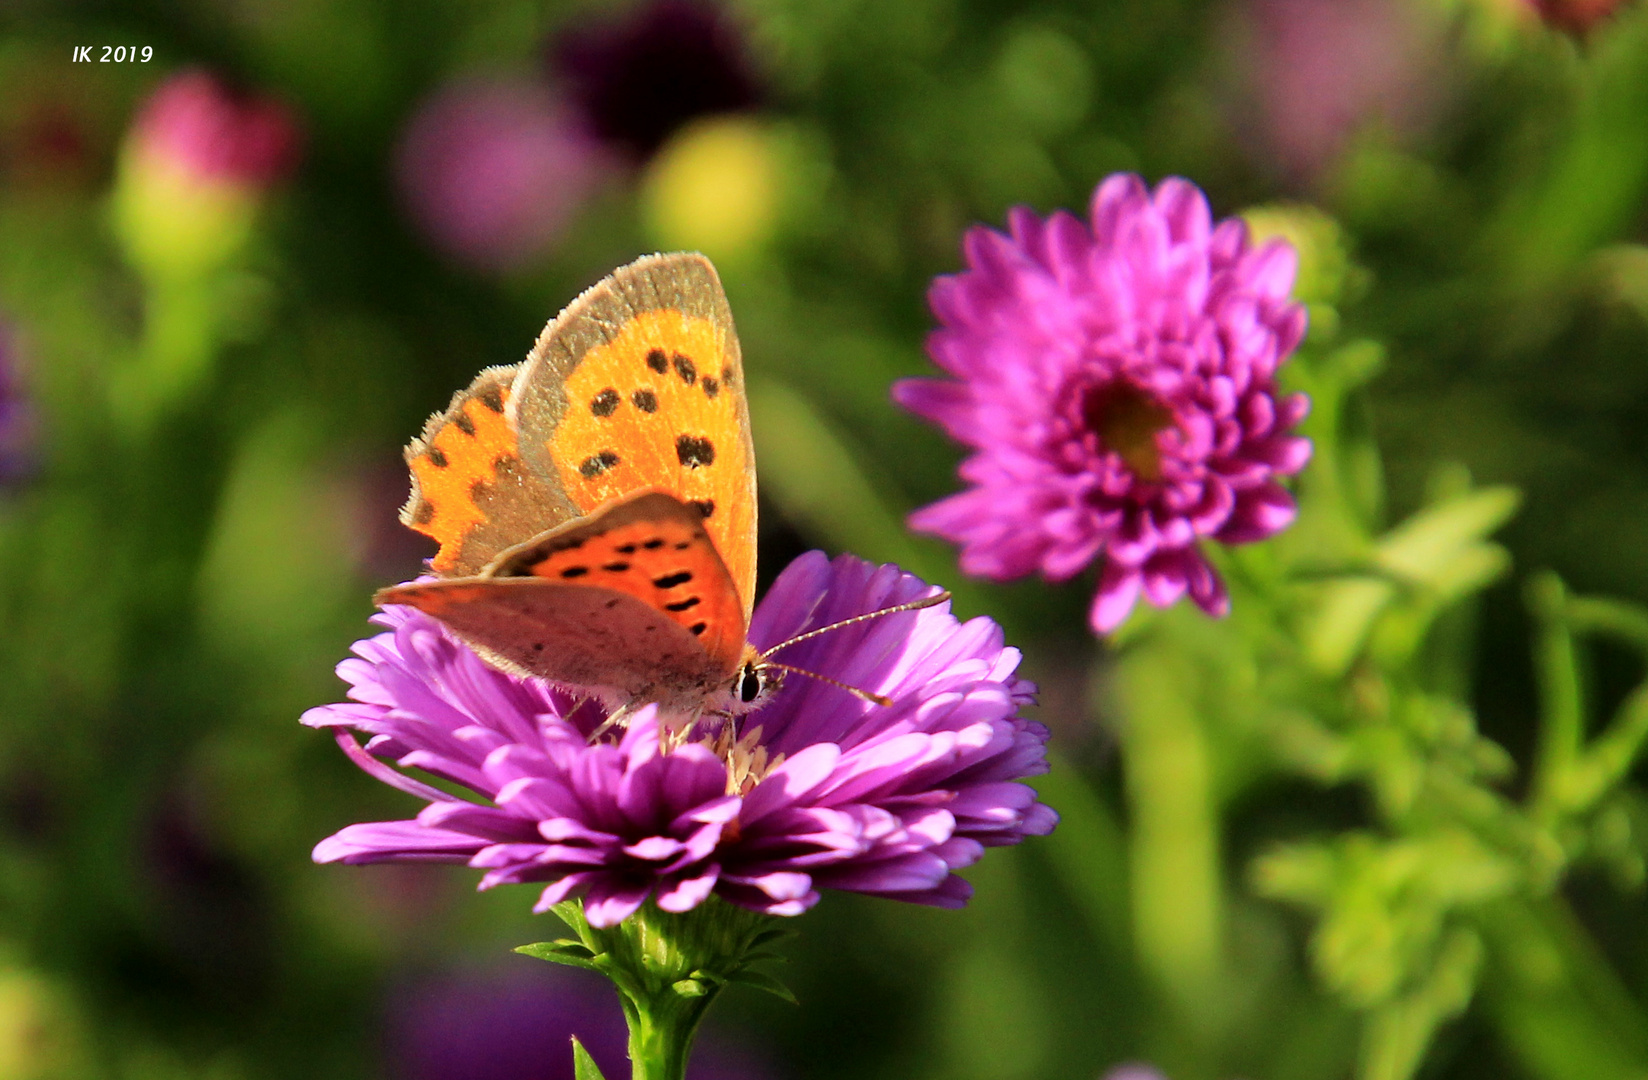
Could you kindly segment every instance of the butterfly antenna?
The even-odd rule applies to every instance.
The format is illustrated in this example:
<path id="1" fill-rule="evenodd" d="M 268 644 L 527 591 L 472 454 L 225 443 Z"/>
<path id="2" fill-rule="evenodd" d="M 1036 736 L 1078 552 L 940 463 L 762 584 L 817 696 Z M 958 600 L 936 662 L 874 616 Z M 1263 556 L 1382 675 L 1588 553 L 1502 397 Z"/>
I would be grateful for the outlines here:
<path id="1" fill-rule="evenodd" d="M 923 609 L 935 606 L 951 599 L 951 593 L 945 590 L 931 596 L 848 618 L 795 636 L 762 652 L 759 656 L 763 661 L 780 650 L 827 633 L 858 623 L 906 611 Z M 781 669 L 784 665 L 770 664 Z M 815 674 L 814 678 L 824 678 Z"/>
<path id="2" fill-rule="evenodd" d="M 891 698 L 855 687 L 821 674 L 800 668 L 770 661 L 763 661 L 762 666 L 808 677 L 839 688 L 867 702 L 885 707 L 891 706 L 894 702 Z"/>

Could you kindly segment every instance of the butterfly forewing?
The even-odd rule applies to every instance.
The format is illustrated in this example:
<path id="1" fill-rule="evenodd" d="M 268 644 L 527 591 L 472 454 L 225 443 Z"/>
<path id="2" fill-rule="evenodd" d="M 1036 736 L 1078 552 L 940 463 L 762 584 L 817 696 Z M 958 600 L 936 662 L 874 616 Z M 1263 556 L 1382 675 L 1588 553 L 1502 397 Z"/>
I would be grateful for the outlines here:
<path id="1" fill-rule="evenodd" d="M 474 574 L 504 548 L 577 515 L 578 509 L 521 460 L 516 432 L 506 412 L 517 367 L 486 369 L 464 390 L 456 394 L 446 410 L 430 418 L 421 437 L 407 447 L 405 454 L 412 476 L 412 493 L 400 516 L 404 524 L 436 540 L 441 545 L 430 566 L 445 577 Z"/>
<path id="2" fill-rule="evenodd" d="M 517 378 L 512 411 L 521 434 L 521 457 L 537 472 L 552 477 L 577 511 L 587 514 L 611 500 L 654 487 L 695 508 L 728 571 L 747 620 L 753 603 L 756 515 L 755 474 L 739 347 L 728 306 L 713 267 L 701 256 L 677 254 L 644 258 L 622 269 L 575 301 L 545 330 Z"/>

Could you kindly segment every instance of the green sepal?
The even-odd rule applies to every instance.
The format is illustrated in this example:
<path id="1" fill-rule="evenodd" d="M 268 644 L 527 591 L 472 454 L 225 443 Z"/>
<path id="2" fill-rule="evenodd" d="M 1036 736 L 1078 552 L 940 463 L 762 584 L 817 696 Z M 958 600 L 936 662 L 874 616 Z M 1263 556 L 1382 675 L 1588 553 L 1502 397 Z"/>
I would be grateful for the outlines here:
<path id="1" fill-rule="evenodd" d="M 575 1080 L 605 1080 L 598 1066 L 576 1036 L 571 1038 L 574 1059 L 575 1073 Z M 519 949 L 515 951 L 525 951 Z"/>
<path id="2" fill-rule="evenodd" d="M 713 985 L 699 978 L 685 978 L 671 984 L 671 988 L 674 992 L 683 997 L 699 997 L 709 992 Z"/>
<path id="3" fill-rule="evenodd" d="M 604 971 L 592 952 L 581 943 L 564 939 L 551 942 L 543 942 L 519 946 L 513 950 L 520 954 L 547 961 L 597 971 Z"/>
<path id="4" fill-rule="evenodd" d="M 728 983 L 744 985 L 767 992 L 791 1004 L 799 1004 L 798 1000 L 784 983 L 770 974 L 755 970 L 743 969 L 729 977 Z"/>

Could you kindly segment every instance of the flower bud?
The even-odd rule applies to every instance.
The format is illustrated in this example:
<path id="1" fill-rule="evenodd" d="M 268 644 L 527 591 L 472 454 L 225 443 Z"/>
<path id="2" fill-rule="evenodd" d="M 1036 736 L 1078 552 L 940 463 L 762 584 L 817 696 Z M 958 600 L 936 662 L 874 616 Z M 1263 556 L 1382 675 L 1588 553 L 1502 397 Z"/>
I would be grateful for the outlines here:
<path id="1" fill-rule="evenodd" d="M 267 190 L 291 172 L 299 154 L 300 132 L 291 111 L 272 98 L 239 96 L 208 72 L 193 69 L 170 77 L 154 92 L 140 110 L 125 140 L 114 198 L 115 224 L 133 262 L 144 272 L 161 276 L 190 276 L 218 267 L 245 243 Z"/>

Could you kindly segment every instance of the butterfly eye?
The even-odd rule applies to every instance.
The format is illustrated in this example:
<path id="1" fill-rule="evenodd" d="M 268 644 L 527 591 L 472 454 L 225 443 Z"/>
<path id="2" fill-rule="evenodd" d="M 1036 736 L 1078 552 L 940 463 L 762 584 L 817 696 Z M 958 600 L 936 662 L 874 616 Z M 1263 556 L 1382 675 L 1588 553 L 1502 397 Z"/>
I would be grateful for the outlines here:
<path id="1" fill-rule="evenodd" d="M 740 703 L 749 704 L 755 701 L 766 687 L 766 679 L 760 670 L 753 664 L 748 664 L 743 668 L 738 687 L 738 696 Z"/>

